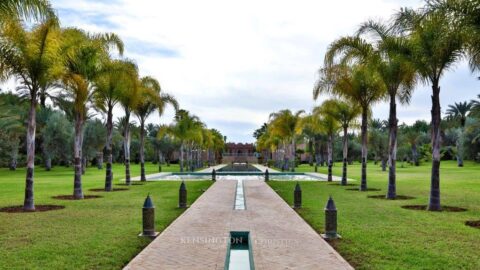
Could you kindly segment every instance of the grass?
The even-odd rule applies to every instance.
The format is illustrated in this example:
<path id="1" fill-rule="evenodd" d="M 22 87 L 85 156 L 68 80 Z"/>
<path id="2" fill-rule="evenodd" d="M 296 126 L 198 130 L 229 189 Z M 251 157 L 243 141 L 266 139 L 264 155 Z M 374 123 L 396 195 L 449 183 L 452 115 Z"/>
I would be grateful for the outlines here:
<path id="1" fill-rule="evenodd" d="M 51 204 L 64 205 L 66 209 L 45 212 L 29 213 L 0 213 L 0 269 L 119 269 L 127 263 L 151 241 L 137 236 L 142 229 L 141 210 L 146 195 L 150 193 L 156 208 L 156 230 L 161 231 L 185 210 L 177 209 L 179 182 L 149 182 L 144 185 L 131 186 L 128 191 L 108 192 L 90 192 L 90 188 L 103 188 L 104 184 L 105 171 L 89 167 L 83 178 L 84 193 L 88 195 L 99 195 L 103 198 L 78 201 L 54 200 L 52 196 L 73 194 L 73 168 L 56 167 L 49 172 L 37 167 L 35 174 L 35 204 Z M 19 169 L 14 173 L 7 169 L 0 169 L 0 207 L 23 204 L 25 169 Z M 210 181 L 187 182 L 188 201 L 189 205 L 211 185 Z M 124 176 L 123 166 L 116 164 L 114 168 L 114 177 L 116 185 Z M 158 172 L 158 166 L 149 164 L 145 166 L 147 174 Z M 139 165 L 132 164 L 132 176 L 139 176 Z M 178 164 L 169 166 L 162 166 L 163 171 L 178 170 Z M 125 188 L 118 185 L 114 187 Z"/>
<path id="2" fill-rule="evenodd" d="M 300 182 L 303 193 L 303 208 L 297 212 L 318 232 L 323 232 L 324 224 L 324 207 L 330 194 L 333 197 L 338 210 L 338 231 L 343 238 L 332 243 L 339 253 L 357 269 L 480 269 L 479 247 L 480 229 L 469 227 L 464 224 L 466 220 L 480 220 L 480 165 L 468 161 L 463 168 L 457 167 L 455 162 L 441 162 L 441 201 L 443 205 L 467 208 L 467 212 L 433 212 L 402 209 L 401 205 L 428 204 L 430 184 L 430 164 L 424 164 L 420 167 L 406 166 L 397 170 L 397 194 L 416 197 L 411 200 L 398 200 L 392 201 L 368 198 L 367 195 L 386 194 L 388 172 L 383 172 L 380 167 L 372 163 L 368 163 L 368 188 L 378 188 L 382 191 L 370 192 L 350 191 L 345 187 L 325 182 Z M 269 181 L 270 186 L 292 206 L 293 196 L 294 182 Z M 360 180 L 360 164 L 349 165 L 349 177 Z M 297 171 L 302 172 L 313 171 L 315 168 L 302 164 Z M 336 163 L 333 171 L 335 175 L 341 176 L 341 163 Z M 327 167 L 318 167 L 320 173 L 327 173 Z M 351 183 L 359 184 L 359 180 Z"/>

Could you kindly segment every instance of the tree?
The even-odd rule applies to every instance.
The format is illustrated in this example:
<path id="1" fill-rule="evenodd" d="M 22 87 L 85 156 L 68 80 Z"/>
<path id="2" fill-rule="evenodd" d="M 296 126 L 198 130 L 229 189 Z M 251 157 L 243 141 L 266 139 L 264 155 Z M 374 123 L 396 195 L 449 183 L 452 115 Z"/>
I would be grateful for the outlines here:
<path id="1" fill-rule="evenodd" d="M 56 19 L 55 11 L 47 0 L 2 0 L 0 3 L 0 23 L 5 20 L 16 19 L 32 19 L 39 20 L 52 19 Z"/>
<path id="2" fill-rule="evenodd" d="M 97 119 L 93 119 L 95 120 L 90 120 L 86 121 L 84 130 L 83 143 L 83 155 L 86 161 L 89 161 L 91 158 L 96 157 L 96 164 L 98 169 L 103 169 L 103 150 L 105 145 L 106 137 L 107 133 L 101 120 Z"/>
<path id="3" fill-rule="evenodd" d="M 67 164 L 71 160 L 72 148 L 65 146 L 72 145 L 73 139 L 73 127 L 71 123 L 64 114 L 58 111 L 53 111 L 49 116 L 41 132 L 43 141 L 42 145 L 44 153 L 45 153 L 49 164 L 46 164 L 46 169 L 48 170 L 47 166 L 51 166 L 52 160 L 57 158 L 61 160 Z"/>
<path id="4" fill-rule="evenodd" d="M 413 64 L 409 60 L 396 50 L 401 45 L 406 42 L 405 38 L 397 35 L 394 33 L 392 26 L 384 24 L 380 22 L 369 21 L 361 25 L 357 35 L 371 34 L 375 37 L 374 41 L 370 44 L 364 41 L 348 45 L 350 50 L 357 50 L 363 61 L 368 61 L 375 66 L 387 89 L 389 101 L 389 109 L 388 130 L 389 134 L 388 143 L 388 155 L 389 175 L 387 199 L 396 199 L 396 170 L 398 131 L 397 106 L 396 101 L 399 100 L 401 104 L 408 104 L 417 80 L 417 74 Z"/>
<path id="5" fill-rule="evenodd" d="M 16 170 L 18 161 L 18 153 L 20 141 L 20 137 L 24 134 L 23 117 L 22 112 L 26 109 L 23 105 L 22 99 L 11 93 L 7 93 L 3 94 L 0 94 L 0 140 L 2 143 L 0 146 L 0 155 L 7 154 L 9 161 L 8 168 L 13 171 Z"/>
<path id="6" fill-rule="evenodd" d="M 301 116 L 304 112 L 302 109 L 294 113 L 287 109 L 288 110 L 283 110 L 270 114 L 270 118 L 271 132 L 273 136 L 277 136 L 282 139 L 283 143 L 286 147 L 286 153 L 288 153 L 289 157 L 285 155 L 283 168 L 288 170 L 290 165 L 290 170 L 293 172 L 295 169 L 296 143 L 298 132 L 297 126 L 300 122 Z M 290 158 L 290 164 L 289 165 L 289 159 Z"/>
<path id="7" fill-rule="evenodd" d="M 24 211 L 35 211 L 33 181 L 34 168 L 35 148 L 36 117 L 37 95 L 40 88 L 47 80 L 53 78 L 52 74 L 58 73 L 59 61 L 58 46 L 59 34 L 57 30 L 58 26 L 54 20 L 49 20 L 36 26 L 30 31 L 25 30 L 25 26 L 18 21 L 14 20 L 8 20 L 1 23 L 0 42 L 0 79 L 6 79 L 12 77 L 16 78 L 20 84 L 19 90 L 28 91 L 28 99 L 30 104 L 27 122 L 27 138 L 26 142 L 27 150 L 27 162 L 26 183 L 24 205 Z"/>
<path id="8" fill-rule="evenodd" d="M 93 88 L 92 83 L 100 73 L 102 60 L 109 57 L 109 48 L 115 46 L 121 55 L 123 51 L 123 44 L 119 38 L 113 34 L 92 35 L 81 30 L 73 28 L 68 28 L 63 30 L 62 34 L 64 41 L 61 49 L 64 62 L 64 69 L 61 80 L 63 89 L 67 90 L 65 96 L 72 102 L 73 108 L 75 134 L 74 137 L 74 162 L 75 170 L 73 199 L 83 199 L 82 180 L 82 163 L 83 127 L 88 114 L 89 106 L 93 93 Z"/>
<path id="9" fill-rule="evenodd" d="M 145 141 L 145 121 L 155 110 L 159 110 L 159 114 L 161 117 L 167 104 L 172 104 L 177 111 L 178 109 L 178 104 L 174 97 L 170 95 L 161 92 L 161 88 L 159 83 L 156 79 L 147 76 L 142 78 L 140 83 L 141 87 L 140 97 L 134 109 L 134 112 L 138 118 L 140 122 L 140 153 L 141 175 L 141 181 L 146 181 L 145 170 L 145 164 L 144 166 L 145 159 L 144 155 Z"/>
<path id="10" fill-rule="evenodd" d="M 404 46 L 397 47 L 414 65 L 417 72 L 424 83 L 430 82 L 432 89 L 431 130 L 432 160 L 431 187 L 428 210 L 433 211 L 441 211 L 440 196 L 440 169 L 441 129 L 440 125 L 441 121 L 440 96 L 440 80 L 445 72 L 447 70 L 462 57 L 465 41 L 464 34 L 459 24 L 453 20 L 444 12 L 440 10 L 427 13 L 421 13 L 412 9 L 404 8 L 396 15 L 396 27 L 402 34 L 407 36 L 408 40 Z"/>
<path id="11" fill-rule="evenodd" d="M 361 112 L 360 107 L 355 104 L 351 105 L 345 102 L 338 99 L 330 99 L 323 103 L 325 107 L 324 112 L 325 113 L 338 120 L 340 125 L 343 130 L 343 167 L 341 185 L 347 185 L 347 171 L 348 149 L 348 130 L 355 121 L 355 119 L 359 116 Z"/>
<path id="12" fill-rule="evenodd" d="M 447 108 L 446 114 L 451 117 L 460 121 L 460 125 L 463 129 L 465 126 L 465 124 L 467 116 L 470 112 L 472 108 L 472 103 L 466 101 L 464 102 L 455 102 L 454 105 L 448 105 L 448 110 Z"/>
<path id="13" fill-rule="evenodd" d="M 362 170 L 360 191 L 367 191 L 367 168 L 368 116 L 371 106 L 384 98 L 386 89 L 384 84 L 375 67 L 367 64 L 356 64 L 351 66 L 347 66 L 342 64 L 336 65 L 330 65 L 328 59 L 326 67 L 320 70 L 320 77 L 315 84 L 313 92 L 313 96 L 315 100 L 323 93 L 334 95 L 344 99 L 350 103 L 358 105 L 361 109 L 361 130 L 362 152 Z"/>
<path id="14" fill-rule="evenodd" d="M 105 59 L 102 66 L 102 70 L 99 75 L 95 80 L 95 88 L 93 96 L 95 107 L 100 111 L 106 114 L 106 125 L 107 137 L 105 145 L 107 161 L 106 164 L 105 191 L 112 191 L 113 187 L 112 186 L 113 173 L 112 169 L 113 157 L 112 149 L 113 129 L 113 109 L 120 100 L 129 95 L 129 91 L 135 83 L 138 76 L 138 69 L 136 64 L 128 60 L 119 60 Z"/>
<path id="15" fill-rule="evenodd" d="M 456 130 L 456 150 L 457 148 L 456 154 L 458 167 L 463 167 L 463 146 L 464 132 L 467 116 L 471 111 L 473 103 L 469 102 L 465 101 L 466 102 L 455 102 L 454 105 L 448 105 L 448 108 L 446 112 L 448 116 L 454 119 L 458 119 L 460 122 L 460 128 Z"/>
<path id="16" fill-rule="evenodd" d="M 328 140 L 327 146 L 328 158 L 327 164 L 328 166 L 328 181 L 332 181 L 333 152 L 334 136 L 341 127 L 341 124 L 338 119 L 334 113 L 337 105 L 334 100 L 328 100 L 323 102 L 320 106 L 314 108 L 313 113 L 316 117 L 320 118 L 320 128 L 327 134 Z"/>

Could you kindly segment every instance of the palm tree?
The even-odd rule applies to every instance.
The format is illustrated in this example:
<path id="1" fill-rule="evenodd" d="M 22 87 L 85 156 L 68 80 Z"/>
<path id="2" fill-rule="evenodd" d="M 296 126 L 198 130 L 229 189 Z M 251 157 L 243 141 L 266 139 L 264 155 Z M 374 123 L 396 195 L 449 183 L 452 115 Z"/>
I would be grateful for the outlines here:
<path id="1" fill-rule="evenodd" d="M 121 55 L 123 52 L 123 44 L 117 36 L 113 34 L 92 35 L 81 30 L 73 28 L 68 28 L 63 31 L 62 35 L 64 39 L 62 46 L 62 53 L 64 60 L 64 72 L 62 76 L 62 85 L 73 105 L 73 110 L 75 126 L 74 147 L 74 164 L 75 170 L 73 199 L 83 199 L 82 180 L 82 164 L 83 126 L 88 114 L 88 104 L 91 100 L 94 90 L 92 83 L 101 71 L 100 64 L 105 59 L 109 57 L 108 51 L 111 46 L 115 46 Z"/>
<path id="2" fill-rule="evenodd" d="M 333 113 L 332 113 L 335 108 L 331 100 L 324 101 L 319 107 L 314 108 L 313 113 L 316 117 L 320 118 L 320 126 L 323 131 L 327 134 L 328 140 L 327 147 L 328 159 L 327 163 L 328 169 L 328 181 L 332 181 L 333 152 L 333 148 L 334 136 L 337 132 L 340 127 L 340 123 Z"/>
<path id="3" fill-rule="evenodd" d="M 362 167 L 360 191 L 367 191 L 367 169 L 368 117 L 371 106 L 384 98 L 386 89 L 384 84 L 375 67 L 367 64 L 355 64 L 350 67 L 342 64 L 336 65 L 329 65 L 327 60 L 327 67 L 320 70 L 320 77 L 317 81 L 314 87 L 313 93 L 314 101 L 318 98 L 320 94 L 325 93 L 334 95 L 344 99 L 349 103 L 358 105 L 361 109 L 361 130 L 362 152 Z"/>
<path id="4" fill-rule="evenodd" d="M 57 19 L 55 13 L 54 9 L 50 5 L 49 1 L 45 0 L 2 0 L 0 3 L 0 23 L 6 20 L 9 20 L 13 18 L 20 19 L 33 19 L 38 20 L 53 19 Z"/>
<path id="5" fill-rule="evenodd" d="M 140 122 L 140 151 L 141 177 L 141 181 L 146 181 L 144 159 L 145 135 L 145 121 L 155 110 L 159 111 L 161 117 L 167 104 L 172 104 L 177 111 L 178 109 L 178 104 L 174 97 L 164 93 L 161 93 L 160 83 L 155 79 L 149 76 L 141 78 L 141 91 L 139 100 L 135 108 L 134 107 L 134 112 L 138 118 Z"/>
<path id="6" fill-rule="evenodd" d="M 471 111 L 472 107 L 473 104 L 466 101 L 464 102 L 455 102 L 454 105 L 448 105 L 448 108 L 446 112 L 447 115 L 455 119 L 459 119 L 460 121 L 460 125 L 463 129 L 465 126 L 465 124 L 467 116 Z"/>
<path id="7" fill-rule="evenodd" d="M 355 121 L 356 118 L 360 115 L 361 111 L 359 106 L 355 104 L 351 105 L 345 102 L 338 99 L 330 99 L 323 103 L 325 107 L 324 112 L 334 118 L 338 120 L 343 130 L 343 167 L 341 185 L 347 185 L 347 171 L 348 149 L 348 130 Z"/>
<path id="8" fill-rule="evenodd" d="M 470 105 L 471 103 L 471 109 L 470 114 L 473 116 L 480 117 L 480 95 L 477 96 L 478 100 L 471 100 Z"/>
<path id="9" fill-rule="evenodd" d="M 458 23 L 452 21 L 451 17 L 441 10 L 423 14 L 412 9 L 404 8 L 396 15 L 396 28 L 404 35 L 408 36 L 408 40 L 405 46 L 398 47 L 404 54 L 414 65 L 420 77 L 425 83 L 429 82 L 432 86 L 431 133 L 432 157 L 431 189 L 428 210 L 433 211 L 441 211 L 440 196 L 440 169 L 441 129 L 440 124 L 441 120 L 440 97 L 440 80 L 446 70 L 447 70 L 462 57 L 465 41 L 464 34 Z"/>
<path id="10" fill-rule="evenodd" d="M 465 101 L 466 102 L 455 102 L 454 105 L 448 105 L 448 108 L 446 112 L 448 116 L 454 119 L 460 119 L 460 127 L 458 135 L 456 139 L 457 152 L 456 157 L 457 155 L 457 163 L 458 167 L 463 167 L 463 158 L 462 156 L 464 152 L 460 150 L 464 147 L 461 142 L 463 138 L 463 135 L 465 127 L 465 123 L 468 115 L 471 111 L 473 103 L 469 102 Z"/>
<path id="11" fill-rule="evenodd" d="M 164 134 L 167 133 L 171 134 L 175 139 L 179 141 L 180 145 L 180 171 L 183 172 L 185 168 L 185 150 L 187 150 L 188 157 L 187 160 L 189 166 L 191 159 L 190 157 L 191 151 L 190 147 L 199 135 L 203 126 L 198 117 L 194 115 L 191 115 L 188 111 L 180 109 L 176 112 L 174 120 L 175 120 L 175 124 L 169 126 L 164 128 L 159 131 L 158 137 L 163 137 Z"/>
<path id="12" fill-rule="evenodd" d="M 34 169 L 35 147 L 36 117 L 37 95 L 42 83 L 53 77 L 52 75 L 58 70 L 59 63 L 58 44 L 59 35 L 57 30 L 58 26 L 55 21 L 49 20 L 33 28 L 31 32 L 25 30 L 26 27 L 16 20 L 10 20 L 4 22 L 0 25 L 2 38 L 0 40 L 0 79 L 6 79 L 14 76 L 21 84 L 20 89 L 28 92 L 28 97 L 30 105 L 27 123 L 27 138 L 26 142 L 27 150 L 27 163 L 26 184 L 24 206 L 24 211 L 35 211 L 34 199 L 33 178 Z"/>
<path id="13" fill-rule="evenodd" d="M 105 146 L 107 159 L 105 183 L 105 191 L 112 191 L 112 182 L 113 176 L 112 165 L 113 161 L 112 148 L 113 126 L 113 109 L 123 96 L 127 94 L 132 84 L 134 83 L 138 76 L 138 68 L 134 62 L 127 60 L 116 60 L 106 59 L 102 66 L 102 70 L 99 75 L 95 80 L 95 88 L 93 96 L 95 107 L 102 112 L 106 114 L 106 122 L 107 138 Z"/>
<path id="14" fill-rule="evenodd" d="M 376 39 L 375 43 L 370 45 L 364 41 L 352 45 L 350 49 L 357 50 L 364 61 L 370 61 L 377 66 L 378 73 L 384 82 L 388 92 L 389 102 L 389 114 L 388 127 L 389 131 L 388 154 L 389 173 L 388 190 L 386 197 L 388 199 L 396 199 L 396 161 L 398 129 L 397 108 L 396 100 L 398 99 L 402 104 L 408 104 L 417 80 L 417 75 L 413 64 L 405 57 L 396 51 L 397 45 L 405 43 L 405 38 L 395 35 L 392 26 L 385 25 L 380 22 L 369 21 L 361 25 L 357 35 L 368 34 L 373 34 Z M 358 44 L 368 44 L 366 49 L 363 45 L 354 46 Z"/>
<path id="15" fill-rule="evenodd" d="M 289 158 L 287 158 L 285 154 L 284 164 L 285 165 L 281 166 L 288 170 L 289 162 L 290 157 L 291 169 L 292 173 L 295 169 L 295 165 L 296 141 L 298 133 L 297 130 L 297 126 L 300 122 L 301 116 L 304 112 L 302 109 L 293 114 L 289 109 L 283 110 L 270 114 L 271 128 L 272 135 L 282 138 L 283 142 L 285 146 L 286 153 L 289 153 Z"/>
<path id="16" fill-rule="evenodd" d="M 127 185 L 131 185 L 130 164 L 130 144 L 131 140 L 130 127 L 130 117 L 132 113 L 135 109 L 139 101 L 141 92 L 140 87 L 141 82 L 139 78 L 137 73 L 128 78 L 129 81 L 127 91 L 123 92 L 119 99 L 120 104 L 123 108 L 125 114 L 124 119 L 125 123 L 123 131 L 124 160 L 125 168 L 125 180 Z"/>

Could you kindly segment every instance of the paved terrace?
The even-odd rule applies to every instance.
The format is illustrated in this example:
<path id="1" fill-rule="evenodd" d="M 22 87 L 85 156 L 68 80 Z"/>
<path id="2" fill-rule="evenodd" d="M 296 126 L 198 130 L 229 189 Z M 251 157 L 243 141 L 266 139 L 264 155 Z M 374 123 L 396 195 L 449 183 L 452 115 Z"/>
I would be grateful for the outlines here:
<path id="1" fill-rule="evenodd" d="M 167 228 L 148 246 L 127 265 L 124 269 L 224 269 L 227 247 L 227 242 L 230 231 L 250 231 L 255 268 L 260 270 L 267 269 L 354 269 L 329 245 L 289 206 L 263 181 L 244 181 L 247 210 L 233 210 L 236 182 L 227 180 L 216 182 L 186 211 Z"/>

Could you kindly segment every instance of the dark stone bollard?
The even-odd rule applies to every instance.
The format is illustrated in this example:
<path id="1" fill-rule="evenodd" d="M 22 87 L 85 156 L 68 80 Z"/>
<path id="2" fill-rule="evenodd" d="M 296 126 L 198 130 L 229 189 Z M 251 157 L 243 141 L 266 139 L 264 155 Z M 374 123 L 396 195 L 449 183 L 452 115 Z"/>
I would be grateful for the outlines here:
<path id="1" fill-rule="evenodd" d="M 298 182 L 297 181 L 294 191 L 294 208 L 301 208 L 302 206 L 302 191 L 300 186 Z"/>
<path id="2" fill-rule="evenodd" d="M 315 165 L 315 169 L 314 167 L 315 172 L 318 172 L 318 167 L 316 163 Z"/>
<path id="3" fill-rule="evenodd" d="M 180 186 L 179 193 L 179 208 L 187 208 L 187 190 L 184 182 L 183 180 Z"/>
<path id="4" fill-rule="evenodd" d="M 330 196 L 328 201 L 325 207 L 325 234 L 320 235 L 325 239 L 328 240 L 334 239 L 341 238 L 337 233 L 337 210 L 334 202 L 331 196 Z"/>
<path id="5" fill-rule="evenodd" d="M 214 168 L 212 171 L 212 181 L 216 181 L 216 171 Z"/>
<path id="6" fill-rule="evenodd" d="M 266 169 L 265 174 L 265 182 L 268 182 L 269 180 L 269 173 L 268 169 Z"/>
<path id="7" fill-rule="evenodd" d="M 142 210 L 142 216 L 143 230 L 140 236 L 154 238 L 160 233 L 156 232 L 155 231 L 155 208 L 152 201 L 150 196 L 148 195 L 146 199 L 145 200 Z"/>
<path id="8" fill-rule="evenodd" d="M 160 163 L 159 164 L 158 171 L 161 172 L 162 172 L 162 167 Z"/>

